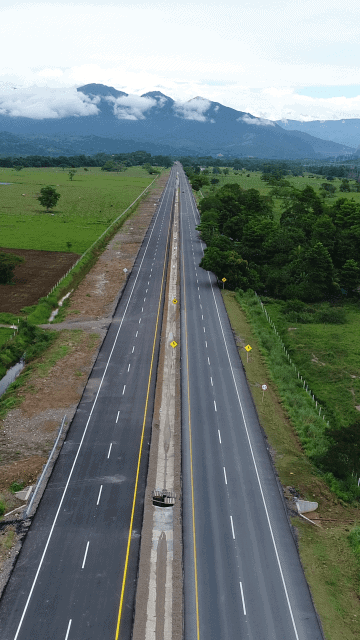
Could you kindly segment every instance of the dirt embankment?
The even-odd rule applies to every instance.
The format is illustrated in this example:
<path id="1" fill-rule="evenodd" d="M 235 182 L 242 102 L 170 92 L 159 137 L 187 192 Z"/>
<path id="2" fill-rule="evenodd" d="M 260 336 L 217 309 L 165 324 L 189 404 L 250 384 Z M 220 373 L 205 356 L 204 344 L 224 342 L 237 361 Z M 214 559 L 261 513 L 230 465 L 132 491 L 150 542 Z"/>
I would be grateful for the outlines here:
<path id="1" fill-rule="evenodd" d="M 160 176 L 149 194 L 110 242 L 94 266 L 71 296 L 66 321 L 46 327 L 60 331 L 60 335 L 48 351 L 36 362 L 32 363 L 25 382 L 16 393 L 16 405 L 0 422 L 0 498 L 6 503 L 6 512 L 18 506 L 22 503 L 10 491 L 10 484 L 21 481 L 27 485 L 36 481 L 51 449 L 63 416 L 67 414 L 67 422 L 70 423 L 82 394 L 118 300 L 120 291 L 127 280 L 123 268 L 131 269 L 168 178 L 167 173 Z M 17 538 L 17 533 L 11 534 L 12 543 L 9 549 L 9 532 L 0 531 L 0 572 L 5 560 L 11 558 Z"/>

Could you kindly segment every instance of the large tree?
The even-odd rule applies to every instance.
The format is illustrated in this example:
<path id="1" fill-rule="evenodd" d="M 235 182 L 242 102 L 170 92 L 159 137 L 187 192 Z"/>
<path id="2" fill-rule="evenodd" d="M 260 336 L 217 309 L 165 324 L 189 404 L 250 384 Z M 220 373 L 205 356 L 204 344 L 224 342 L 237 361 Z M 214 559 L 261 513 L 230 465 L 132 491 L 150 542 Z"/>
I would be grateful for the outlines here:
<path id="1" fill-rule="evenodd" d="M 60 197 L 60 194 L 56 192 L 54 188 L 50 186 L 47 186 L 40 189 L 41 195 L 37 198 L 41 205 L 45 208 L 47 212 L 55 207 Z"/>

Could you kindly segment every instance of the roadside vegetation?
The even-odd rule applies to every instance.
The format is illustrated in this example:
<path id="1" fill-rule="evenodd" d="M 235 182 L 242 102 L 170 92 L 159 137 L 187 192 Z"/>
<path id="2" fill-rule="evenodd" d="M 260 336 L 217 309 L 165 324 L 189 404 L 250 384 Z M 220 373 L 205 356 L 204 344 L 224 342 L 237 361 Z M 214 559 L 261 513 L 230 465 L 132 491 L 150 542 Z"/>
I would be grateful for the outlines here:
<path id="1" fill-rule="evenodd" d="M 327 640 L 355 640 L 360 632 L 359 600 L 360 596 L 360 517 L 357 484 L 351 477 L 348 484 L 339 481 L 331 474 L 321 473 L 311 458 L 312 453 L 321 452 L 325 421 L 320 419 L 309 396 L 297 382 L 287 358 L 253 293 L 238 293 L 224 290 L 223 296 L 261 424 L 266 434 L 278 474 L 286 495 L 296 494 L 303 499 L 318 502 L 316 526 L 295 517 L 291 518 L 292 524 L 296 527 L 300 556 L 316 607 L 321 619 Z M 275 314 L 275 308 L 280 302 L 266 300 L 266 306 L 271 318 L 277 322 L 279 318 Z M 286 341 L 287 327 L 279 322 L 279 334 Z M 315 375 L 311 377 L 311 371 L 306 371 L 306 379 L 315 387 Z M 356 322 L 351 308 L 347 312 L 354 330 Z M 248 344 L 253 346 L 248 359 L 244 347 Z M 331 330 L 340 329 L 348 325 L 331 325 Z M 264 395 L 261 388 L 262 383 L 268 385 Z M 297 363 L 296 354 L 291 353 L 291 359 Z M 330 375 L 328 387 L 330 391 L 332 384 Z M 289 332 L 289 339 L 293 339 L 294 332 Z M 302 335 L 301 344 L 305 343 L 306 337 Z M 305 325 L 315 328 L 317 324 Z M 314 364 L 315 374 L 318 367 Z M 330 409 L 327 403 L 326 412 Z"/>

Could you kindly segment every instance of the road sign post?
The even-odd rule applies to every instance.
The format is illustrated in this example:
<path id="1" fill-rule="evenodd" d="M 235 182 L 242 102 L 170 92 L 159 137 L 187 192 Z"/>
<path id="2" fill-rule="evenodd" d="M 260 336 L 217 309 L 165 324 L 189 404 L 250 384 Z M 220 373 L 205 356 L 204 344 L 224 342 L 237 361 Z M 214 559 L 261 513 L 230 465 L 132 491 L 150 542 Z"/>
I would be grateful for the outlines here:
<path id="1" fill-rule="evenodd" d="M 264 394 L 267 389 L 267 385 L 265 384 L 263 384 L 262 387 L 263 394 L 262 395 L 262 403 L 264 399 Z"/>
<path id="2" fill-rule="evenodd" d="M 252 349 L 252 348 L 249 344 L 245 346 L 245 350 L 247 351 L 247 364 L 248 362 L 248 357 L 249 353 Z"/>
<path id="3" fill-rule="evenodd" d="M 223 284 L 223 288 L 224 290 L 224 285 L 227 279 L 225 277 L 223 278 L 222 279 Z"/>

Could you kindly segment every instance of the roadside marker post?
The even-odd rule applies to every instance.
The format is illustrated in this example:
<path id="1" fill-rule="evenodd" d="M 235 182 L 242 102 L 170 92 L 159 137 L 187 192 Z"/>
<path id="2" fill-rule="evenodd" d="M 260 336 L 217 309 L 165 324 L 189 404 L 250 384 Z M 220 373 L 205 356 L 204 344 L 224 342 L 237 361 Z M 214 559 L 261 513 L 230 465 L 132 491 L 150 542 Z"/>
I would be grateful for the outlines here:
<path id="1" fill-rule="evenodd" d="M 263 392 L 262 397 L 262 403 L 264 399 L 264 394 L 267 389 L 267 385 L 265 384 L 263 384 L 262 387 L 261 386 Z"/>
<path id="2" fill-rule="evenodd" d="M 247 351 L 247 364 L 248 362 L 248 357 L 249 353 L 252 349 L 252 348 L 249 344 L 245 346 L 245 350 Z"/>

